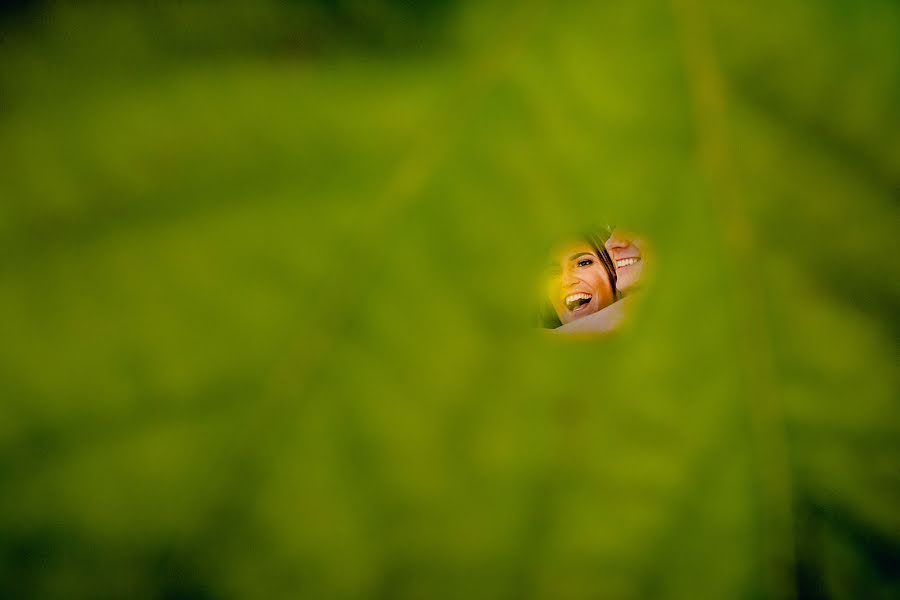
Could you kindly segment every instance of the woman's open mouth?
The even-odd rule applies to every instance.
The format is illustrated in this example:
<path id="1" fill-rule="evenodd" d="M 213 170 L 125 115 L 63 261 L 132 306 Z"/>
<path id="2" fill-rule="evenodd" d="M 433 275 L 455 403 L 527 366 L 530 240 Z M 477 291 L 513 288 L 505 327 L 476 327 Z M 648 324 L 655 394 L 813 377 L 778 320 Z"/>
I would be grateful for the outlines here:
<path id="1" fill-rule="evenodd" d="M 616 263 L 616 268 L 622 268 L 634 265 L 642 259 L 639 257 L 631 257 L 627 258 L 616 260 L 615 265 Z"/>
<path id="2" fill-rule="evenodd" d="M 571 312 L 577 312 L 585 309 L 592 299 L 592 295 L 584 292 L 577 293 L 571 294 L 565 298 L 565 307 Z"/>

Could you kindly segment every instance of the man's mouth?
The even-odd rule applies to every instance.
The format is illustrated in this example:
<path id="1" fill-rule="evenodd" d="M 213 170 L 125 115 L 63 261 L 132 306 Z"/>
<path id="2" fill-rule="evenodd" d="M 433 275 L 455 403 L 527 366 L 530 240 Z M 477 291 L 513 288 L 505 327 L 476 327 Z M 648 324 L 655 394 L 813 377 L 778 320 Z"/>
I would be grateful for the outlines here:
<path id="1" fill-rule="evenodd" d="M 580 292 L 578 293 L 570 294 L 565 299 L 565 303 L 566 307 L 570 312 L 574 312 L 584 308 L 592 299 L 592 295 L 588 293 Z"/>
<path id="2" fill-rule="evenodd" d="M 616 268 L 621 268 L 630 266 L 635 264 L 641 260 L 641 257 L 631 257 L 629 258 L 625 258 L 616 260 Z"/>

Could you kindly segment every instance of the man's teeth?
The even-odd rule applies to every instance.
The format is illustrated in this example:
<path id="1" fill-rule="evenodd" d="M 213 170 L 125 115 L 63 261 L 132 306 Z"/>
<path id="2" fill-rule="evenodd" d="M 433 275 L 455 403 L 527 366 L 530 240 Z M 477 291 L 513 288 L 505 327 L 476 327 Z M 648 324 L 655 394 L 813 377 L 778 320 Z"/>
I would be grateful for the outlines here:
<path id="1" fill-rule="evenodd" d="M 634 258 L 629 258 L 618 260 L 616 262 L 616 267 L 619 268 L 630 266 L 638 262 L 641 258 L 632 257 Z"/>

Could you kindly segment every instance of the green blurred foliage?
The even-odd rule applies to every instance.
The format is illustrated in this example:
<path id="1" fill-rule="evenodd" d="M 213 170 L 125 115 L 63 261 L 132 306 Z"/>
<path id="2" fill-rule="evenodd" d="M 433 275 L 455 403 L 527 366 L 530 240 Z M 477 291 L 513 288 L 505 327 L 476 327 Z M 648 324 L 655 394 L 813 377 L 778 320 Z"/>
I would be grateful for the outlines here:
<path id="1" fill-rule="evenodd" d="M 900 420 L 897 403 L 897 199 L 900 181 L 900 11 L 892 0 L 762 2 L 359 2 L 43 3 L 4 19 L 0 37 L 0 458 L 0 596 L 14 598 L 895 598 L 900 592 Z M 543 250 L 558 236 L 607 219 L 628 225 L 654 242 L 653 278 L 629 327 L 603 342 L 564 343 L 531 330 Z"/>

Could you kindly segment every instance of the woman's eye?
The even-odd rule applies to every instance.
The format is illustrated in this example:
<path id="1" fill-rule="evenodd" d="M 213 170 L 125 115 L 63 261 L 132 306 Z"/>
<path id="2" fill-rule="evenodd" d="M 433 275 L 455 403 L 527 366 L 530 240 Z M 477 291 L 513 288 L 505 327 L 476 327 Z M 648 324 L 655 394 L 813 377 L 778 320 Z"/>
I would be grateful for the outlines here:
<path id="1" fill-rule="evenodd" d="M 589 266 L 593 264 L 593 260 L 589 259 L 583 259 L 579 261 L 578 261 L 577 265 L 580 267 L 584 267 Z"/>

